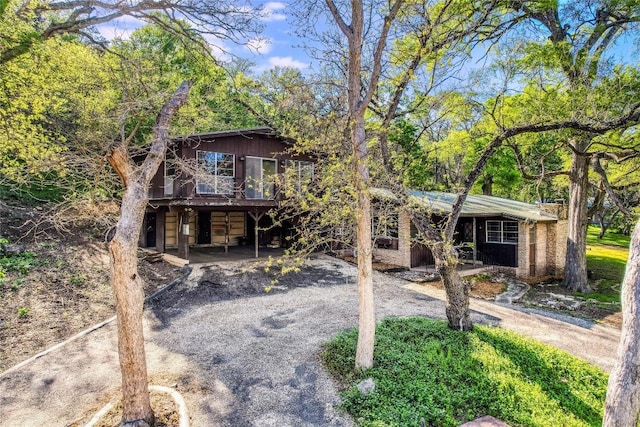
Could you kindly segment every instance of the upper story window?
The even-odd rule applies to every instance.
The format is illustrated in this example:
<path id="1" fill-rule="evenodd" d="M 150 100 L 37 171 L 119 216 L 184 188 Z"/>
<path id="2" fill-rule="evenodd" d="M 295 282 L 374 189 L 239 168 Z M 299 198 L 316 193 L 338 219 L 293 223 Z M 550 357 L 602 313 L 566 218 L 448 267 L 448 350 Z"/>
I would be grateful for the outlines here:
<path id="1" fill-rule="evenodd" d="M 173 151 L 167 150 L 165 157 L 164 164 L 164 172 L 163 189 L 163 193 L 165 197 L 169 197 L 173 196 L 174 190 L 174 182 L 176 173 L 175 160 L 175 156 Z"/>
<path id="2" fill-rule="evenodd" d="M 495 243 L 518 244 L 518 223 L 515 221 L 486 221 L 486 241 L 490 243 Z"/>
<path id="3" fill-rule="evenodd" d="M 233 194 L 234 190 L 235 164 L 235 156 L 232 154 L 221 153 L 208 151 L 197 151 L 196 156 L 198 168 L 196 172 L 196 185 L 198 194 L 219 194 L 228 195 Z"/>
<path id="4" fill-rule="evenodd" d="M 296 187 L 298 191 L 302 190 L 304 186 L 308 184 L 312 181 L 314 174 L 314 163 L 309 161 L 293 160 L 287 160 L 286 165 L 288 169 L 293 171 L 293 177 Z"/>
<path id="5" fill-rule="evenodd" d="M 253 157 L 246 157 L 246 171 L 245 194 L 247 199 L 275 199 L 275 180 L 277 172 L 277 159 Z"/>

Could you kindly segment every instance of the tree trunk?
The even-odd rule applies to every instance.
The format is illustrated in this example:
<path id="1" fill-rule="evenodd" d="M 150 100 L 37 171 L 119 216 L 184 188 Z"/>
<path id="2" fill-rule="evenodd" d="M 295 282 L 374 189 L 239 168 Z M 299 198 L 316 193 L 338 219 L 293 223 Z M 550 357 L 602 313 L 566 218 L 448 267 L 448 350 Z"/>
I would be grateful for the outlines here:
<path id="1" fill-rule="evenodd" d="M 123 410 L 123 425 L 128 426 L 153 426 L 155 422 L 154 412 L 151 407 L 149 395 L 142 320 L 144 299 L 143 284 L 137 272 L 137 240 L 143 220 L 146 197 L 139 201 L 135 196 L 136 190 L 128 188 L 123 199 L 121 214 L 115 237 L 109 244 L 112 268 L 112 282 L 117 304 L 118 346 L 122 380 Z"/>
<path id="2" fill-rule="evenodd" d="M 617 359 L 616 364 L 609 378 L 604 410 L 603 427 L 636 427 L 638 422 L 638 416 L 640 409 L 640 357 L 640 312 L 640 220 L 636 226 L 632 237 L 625 275 L 621 291 L 621 299 L 623 319 L 621 336 L 617 352 Z"/>
<path id="3" fill-rule="evenodd" d="M 150 404 L 142 320 L 144 299 L 143 284 L 137 269 L 137 244 L 143 222 L 145 208 L 148 202 L 147 189 L 165 154 L 169 136 L 168 130 L 171 119 L 186 100 L 191 84 L 184 81 L 158 114 L 154 128 L 153 141 L 141 166 L 135 164 L 128 152 L 125 141 L 110 148 L 106 156 L 109 163 L 118 174 L 124 186 L 120 217 L 116 227 L 115 235 L 108 245 L 111 261 L 112 282 L 117 304 L 118 346 L 122 380 L 123 408 L 122 423 L 124 427 L 137 427 L 154 426 L 155 417 Z"/>
<path id="4" fill-rule="evenodd" d="M 355 181 L 357 192 L 357 198 L 356 219 L 357 223 L 358 277 L 357 275 L 359 302 L 359 329 L 355 364 L 356 368 L 365 369 L 373 366 L 373 357 L 375 338 L 375 318 L 373 284 L 372 254 L 371 207 L 369 188 L 369 171 L 367 161 L 367 152 L 364 122 L 364 118 L 355 118 L 352 133 L 352 140 L 354 152 L 354 165 L 356 174 Z"/>
<path id="5" fill-rule="evenodd" d="M 453 248 L 447 249 L 439 245 L 433 247 L 432 250 L 436 264 L 436 268 L 442 280 L 446 293 L 446 315 L 449 323 L 449 327 L 456 330 L 469 331 L 473 329 L 473 325 L 470 317 L 469 302 L 469 288 L 468 283 L 461 278 L 456 269 L 458 259 Z"/>
<path id="6" fill-rule="evenodd" d="M 602 239 L 604 236 L 608 228 L 606 224 L 606 220 L 604 215 L 601 215 L 599 219 L 600 229 L 598 236 L 598 239 Z"/>
<path id="7" fill-rule="evenodd" d="M 371 207 L 369 194 L 363 190 L 358 196 L 357 219 L 358 274 L 359 316 L 359 329 L 355 364 L 357 368 L 367 369 L 373 366 L 373 356 L 375 337 L 375 318 L 373 284 L 372 253 L 371 224 Z"/>
<path id="8" fill-rule="evenodd" d="M 587 278 L 586 253 L 586 239 L 588 220 L 587 213 L 589 156 L 580 155 L 574 152 L 570 170 L 570 191 L 567 246 L 564 283 L 568 290 L 583 292 L 591 291 Z"/>
<path id="9" fill-rule="evenodd" d="M 482 186 L 482 194 L 485 195 L 491 196 L 492 194 L 493 176 L 491 175 L 485 175 Z"/>

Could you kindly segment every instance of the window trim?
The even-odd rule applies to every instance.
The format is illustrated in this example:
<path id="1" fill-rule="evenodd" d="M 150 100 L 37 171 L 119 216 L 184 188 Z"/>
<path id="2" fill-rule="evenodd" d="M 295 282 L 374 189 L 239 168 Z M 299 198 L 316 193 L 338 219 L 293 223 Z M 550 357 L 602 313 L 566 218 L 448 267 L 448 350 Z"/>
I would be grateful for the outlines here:
<path id="1" fill-rule="evenodd" d="M 233 184 L 236 174 L 236 155 L 232 153 L 228 153 L 205 150 L 196 150 L 196 162 L 198 169 L 204 164 L 203 153 L 212 153 L 217 160 L 206 166 L 214 165 L 213 171 L 209 169 L 205 171 L 214 178 L 212 183 L 199 182 L 198 177 L 199 171 L 196 171 L 195 184 L 197 194 L 204 195 L 233 195 L 235 190 Z M 232 172 L 232 176 L 218 175 L 218 162 L 217 157 L 218 155 L 231 156 Z M 232 183 L 231 189 L 224 191 L 223 185 L 224 179 L 230 179 Z M 205 186 L 213 190 L 211 191 L 204 190 L 204 186 Z"/>
<path id="2" fill-rule="evenodd" d="M 519 228 L 518 221 L 506 220 L 486 220 L 485 225 L 485 231 L 486 243 L 500 244 L 513 245 L 517 245 L 519 242 Z M 500 241 L 493 239 L 495 238 L 490 238 L 490 233 L 499 233 Z M 506 224 L 515 224 L 515 231 L 511 229 L 508 230 L 504 228 Z M 500 231 L 495 229 L 491 230 L 490 223 L 499 224 Z M 515 233 L 515 241 L 505 239 L 505 236 L 512 235 Z"/>
<path id="3" fill-rule="evenodd" d="M 371 218 L 372 234 L 375 247 L 381 249 L 399 250 L 400 223 L 399 222 L 400 216 L 398 212 L 394 212 L 384 215 L 379 215 L 378 212 L 374 212 Z M 380 217 L 382 216 L 386 217 L 384 222 L 380 223 Z"/>
<path id="4" fill-rule="evenodd" d="M 292 159 L 286 159 L 285 162 L 285 167 L 287 171 L 291 171 L 292 175 L 292 184 L 294 184 L 297 191 L 302 191 L 303 185 L 307 185 L 313 181 L 315 174 L 315 163 L 311 161 L 306 160 Z M 309 175 L 304 176 L 302 172 L 306 167 L 310 171 Z"/>

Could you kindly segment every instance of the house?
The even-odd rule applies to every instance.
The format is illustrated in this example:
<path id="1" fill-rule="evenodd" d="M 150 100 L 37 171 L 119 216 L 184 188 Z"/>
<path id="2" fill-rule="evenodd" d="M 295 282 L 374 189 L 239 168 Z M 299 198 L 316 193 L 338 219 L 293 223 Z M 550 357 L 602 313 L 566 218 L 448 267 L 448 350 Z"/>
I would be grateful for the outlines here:
<path id="1" fill-rule="evenodd" d="M 278 178 L 286 170 L 292 168 L 302 179 L 313 176 L 313 164 L 312 159 L 290 155 L 291 142 L 277 136 L 270 128 L 255 128 L 251 129 L 204 133 L 174 138 L 164 160 L 152 181 L 149 190 L 149 201 L 140 238 L 140 246 L 154 248 L 159 252 L 164 252 L 168 249 L 176 249 L 180 258 L 188 259 L 190 246 L 222 246 L 225 250 L 240 245 L 253 245 L 257 255 L 259 246 L 279 247 L 285 243 L 287 234 L 293 231 L 285 224 L 273 228 L 271 219 L 266 213 L 276 207 L 279 193 Z"/>
<path id="2" fill-rule="evenodd" d="M 499 266 L 519 277 L 530 277 L 561 274 L 564 269 L 567 239 L 567 217 L 566 206 L 559 204 L 545 204 L 537 205 L 497 197 L 481 195 L 469 195 L 464 204 L 456 229 L 455 245 L 458 249 L 461 262 L 477 265 Z M 376 227 L 376 219 L 374 214 L 374 257 L 379 261 L 411 268 L 422 266 L 431 266 L 435 264 L 432 254 L 426 246 L 415 242 L 417 231 L 406 213 L 400 211 L 391 215 L 396 217 L 386 221 L 387 227 Z M 414 201 L 423 205 L 425 210 L 436 217 L 442 217 L 450 212 L 456 195 L 442 192 L 414 192 L 409 195 Z"/>

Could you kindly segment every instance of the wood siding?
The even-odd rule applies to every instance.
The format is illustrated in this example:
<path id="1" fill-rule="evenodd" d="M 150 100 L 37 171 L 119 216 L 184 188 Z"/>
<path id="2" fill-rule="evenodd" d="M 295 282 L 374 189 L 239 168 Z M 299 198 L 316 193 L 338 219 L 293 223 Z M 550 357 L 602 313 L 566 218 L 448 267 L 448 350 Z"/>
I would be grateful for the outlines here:
<path id="1" fill-rule="evenodd" d="M 234 185 L 239 191 L 232 195 L 198 194 L 194 180 L 191 176 L 183 175 L 178 175 L 174 181 L 172 191 L 165 191 L 165 187 L 170 181 L 165 179 L 165 166 L 163 162 L 152 181 L 149 195 L 152 200 L 193 199 L 206 199 L 210 201 L 210 205 L 215 205 L 215 200 L 226 201 L 232 198 L 243 200 L 235 203 L 238 205 L 255 206 L 250 200 L 245 201 L 243 193 L 246 176 L 246 157 L 253 157 L 277 159 L 277 173 L 283 173 L 285 166 L 285 160 L 293 159 L 307 161 L 311 161 L 310 157 L 293 157 L 286 152 L 290 145 L 278 138 L 262 134 L 254 134 L 248 132 L 243 135 L 227 135 L 215 138 L 205 137 L 195 137 L 177 142 L 178 146 L 176 152 L 177 156 L 187 162 L 196 162 L 196 151 L 206 151 L 233 154 L 235 172 Z"/>

